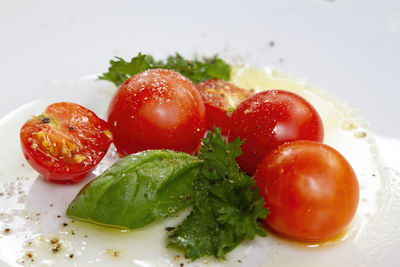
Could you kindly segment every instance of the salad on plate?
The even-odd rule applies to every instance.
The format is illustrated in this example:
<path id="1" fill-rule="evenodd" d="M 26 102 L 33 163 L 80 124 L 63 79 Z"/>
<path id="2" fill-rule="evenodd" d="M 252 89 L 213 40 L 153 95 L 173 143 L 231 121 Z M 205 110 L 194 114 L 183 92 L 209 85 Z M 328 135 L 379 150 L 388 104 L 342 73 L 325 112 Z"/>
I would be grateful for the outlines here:
<path id="1" fill-rule="evenodd" d="M 380 164 L 373 135 L 362 118 L 351 109 L 323 91 L 299 79 L 269 68 L 259 69 L 241 66 L 231 66 L 219 57 L 187 60 L 178 54 L 169 57 L 164 61 L 156 61 L 152 56 L 140 54 L 129 61 L 119 58 L 111 60 L 109 70 L 98 77 L 101 81 L 85 81 L 84 88 L 92 87 L 93 94 L 101 95 L 91 109 L 69 101 L 40 101 L 29 104 L 2 119 L 0 127 L 15 129 L 2 134 L 7 142 L 0 157 L 7 165 L 0 178 L 4 188 L 0 195 L 0 243 L 5 249 L 0 252 L 0 260 L 9 265 L 58 266 L 95 266 L 112 264 L 141 266 L 226 265 L 291 265 L 299 261 L 312 266 L 328 262 L 333 266 L 340 264 L 371 264 L 380 248 L 366 241 L 388 214 L 382 203 L 388 197 L 393 201 L 384 203 L 392 207 L 399 206 L 388 187 L 392 177 Z M 15 146 L 22 146 L 22 151 L 15 151 Z M 99 83 L 107 89 L 98 90 Z"/>

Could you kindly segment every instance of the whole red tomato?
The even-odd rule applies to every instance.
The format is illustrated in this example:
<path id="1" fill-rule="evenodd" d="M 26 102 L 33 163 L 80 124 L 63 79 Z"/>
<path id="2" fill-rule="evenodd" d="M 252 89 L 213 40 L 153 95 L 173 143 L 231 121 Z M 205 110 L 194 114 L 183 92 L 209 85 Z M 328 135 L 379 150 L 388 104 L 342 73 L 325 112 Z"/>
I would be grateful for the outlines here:
<path id="1" fill-rule="evenodd" d="M 215 126 L 221 129 L 222 134 L 227 135 L 231 126 L 231 116 L 233 112 L 239 104 L 252 95 L 251 91 L 240 88 L 231 83 L 225 81 L 221 79 L 211 79 L 206 81 L 198 83 L 196 86 L 202 96 L 206 110 L 207 129 L 213 130 Z"/>
<path id="2" fill-rule="evenodd" d="M 339 152 L 327 145 L 311 141 L 296 141 L 287 143 L 275 149 L 265 157 L 259 165 L 254 177 L 260 189 L 260 193 L 263 197 L 270 212 L 265 221 L 274 231 L 287 237 L 305 241 L 321 241 L 333 237 L 343 231 L 351 221 L 356 212 L 359 200 L 359 188 L 356 176 L 351 166 Z"/>
<path id="3" fill-rule="evenodd" d="M 27 121 L 22 127 L 20 133 L 20 138 L 23 152 L 29 164 L 49 181 L 57 183 L 72 183 L 77 182 L 84 178 L 86 174 L 93 170 L 100 161 L 105 155 L 112 141 L 112 136 L 105 121 L 96 116 L 93 112 L 77 104 L 65 102 L 53 104 L 47 107 L 42 115 L 36 116 Z"/>
<path id="4" fill-rule="evenodd" d="M 229 134 L 229 141 L 233 141 L 235 138 L 239 137 L 246 140 L 242 146 L 243 154 L 237 158 L 238 165 L 251 175 L 255 173 L 257 166 L 261 161 L 271 150 L 288 141 L 303 140 L 323 141 L 323 126 L 319 115 L 312 105 L 300 96 L 291 92 L 280 90 L 270 90 L 258 93 L 250 97 L 239 105 L 232 115 L 232 123 L 233 125 Z"/>
<path id="5" fill-rule="evenodd" d="M 170 149 L 189 153 L 193 153 L 198 147 L 205 131 L 205 107 L 200 95 L 193 83 L 182 75 L 172 70 L 160 69 L 151 69 L 133 76 L 121 85 L 110 103 L 108 119 L 114 138 L 114 143 L 121 154 L 126 155 L 149 149 Z"/>

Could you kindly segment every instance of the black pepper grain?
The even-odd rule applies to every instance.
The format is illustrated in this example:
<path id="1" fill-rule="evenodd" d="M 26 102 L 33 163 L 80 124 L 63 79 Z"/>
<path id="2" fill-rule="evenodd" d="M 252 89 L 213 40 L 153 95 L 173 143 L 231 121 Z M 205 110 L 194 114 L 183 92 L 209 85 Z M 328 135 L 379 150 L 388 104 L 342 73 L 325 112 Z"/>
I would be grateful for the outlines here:
<path id="1" fill-rule="evenodd" d="M 61 249 L 61 244 L 59 243 L 57 243 L 55 247 L 52 248 L 52 252 L 54 253 L 58 253 Z"/>

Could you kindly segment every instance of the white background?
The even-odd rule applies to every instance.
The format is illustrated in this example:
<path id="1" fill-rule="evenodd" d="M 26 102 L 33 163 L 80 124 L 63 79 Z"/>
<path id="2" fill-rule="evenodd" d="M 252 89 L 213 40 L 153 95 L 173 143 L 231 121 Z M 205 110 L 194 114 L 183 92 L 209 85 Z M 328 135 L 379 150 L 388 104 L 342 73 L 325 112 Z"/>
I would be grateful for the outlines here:
<path id="1" fill-rule="evenodd" d="M 400 0 L 348 0 L 326 1 L 319 0 L 239 1 L 213 1 L 209 0 L 195 1 L 102 1 L 0 0 L 0 117 L 31 100 L 50 96 L 62 98 L 77 92 L 61 90 L 56 84 L 66 83 L 87 75 L 104 72 L 108 66 L 108 60 L 115 56 L 121 56 L 128 59 L 139 52 L 150 53 L 160 59 L 177 51 L 186 56 L 219 54 L 232 63 L 245 63 L 257 66 L 270 65 L 307 79 L 311 82 L 322 87 L 357 109 L 369 120 L 374 131 L 383 136 L 400 137 L 399 115 L 400 114 Z"/>

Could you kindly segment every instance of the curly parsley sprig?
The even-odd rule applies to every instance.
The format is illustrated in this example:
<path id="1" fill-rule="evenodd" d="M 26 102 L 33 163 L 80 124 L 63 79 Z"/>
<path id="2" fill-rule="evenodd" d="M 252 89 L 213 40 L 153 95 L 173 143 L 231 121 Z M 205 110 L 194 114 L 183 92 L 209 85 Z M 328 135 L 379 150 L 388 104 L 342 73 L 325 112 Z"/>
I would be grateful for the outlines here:
<path id="1" fill-rule="evenodd" d="M 205 58 L 189 60 L 184 58 L 178 53 L 170 56 L 164 61 L 157 61 L 150 55 L 143 54 L 139 53 L 137 56 L 132 58 L 129 62 L 120 57 L 115 57 L 115 59 L 110 60 L 110 66 L 108 71 L 97 77 L 102 80 L 107 80 L 113 82 L 116 86 L 120 85 L 131 76 L 149 69 L 161 68 L 174 70 L 189 78 L 194 84 L 209 79 L 219 79 L 230 80 L 231 66 L 223 60 L 217 56 L 209 58 Z"/>
<path id="2" fill-rule="evenodd" d="M 242 154 L 240 146 L 243 142 L 238 139 L 228 144 L 223 140 L 220 129 L 215 129 L 216 133 L 209 132 L 207 137 L 203 139 L 200 159 L 204 161 L 200 174 L 194 181 L 194 205 L 191 213 L 168 237 L 168 246 L 182 249 L 188 257 L 194 260 L 207 255 L 213 255 L 218 258 L 222 258 L 237 246 L 245 239 L 252 239 L 257 235 L 266 237 L 266 232 L 259 226 L 259 219 L 264 219 L 269 212 L 264 206 L 264 200 L 254 188 L 255 183 L 253 179 L 240 171 L 235 161 L 236 157 Z"/>

